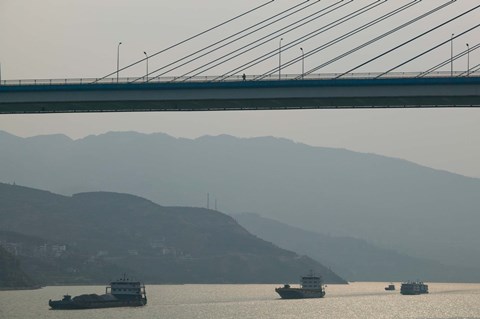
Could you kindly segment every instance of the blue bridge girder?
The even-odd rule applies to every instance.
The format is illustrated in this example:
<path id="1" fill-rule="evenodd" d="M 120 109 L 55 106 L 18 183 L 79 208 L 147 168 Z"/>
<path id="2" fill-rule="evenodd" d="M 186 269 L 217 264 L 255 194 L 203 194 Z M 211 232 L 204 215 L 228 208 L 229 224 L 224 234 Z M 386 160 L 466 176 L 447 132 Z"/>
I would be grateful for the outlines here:
<path id="1" fill-rule="evenodd" d="M 115 112 L 178 111 L 263 110 L 306 109 L 315 109 L 390 108 L 476 107 L 480 107 L 480 76 L 465 77 L 411 77 L 327 79 L 297 79 L 257 81 L 191 82 L 94 83 L 56 84 L 18 84 L 0 85 L 0 113 L 6 114 L 25 113 Z"/>

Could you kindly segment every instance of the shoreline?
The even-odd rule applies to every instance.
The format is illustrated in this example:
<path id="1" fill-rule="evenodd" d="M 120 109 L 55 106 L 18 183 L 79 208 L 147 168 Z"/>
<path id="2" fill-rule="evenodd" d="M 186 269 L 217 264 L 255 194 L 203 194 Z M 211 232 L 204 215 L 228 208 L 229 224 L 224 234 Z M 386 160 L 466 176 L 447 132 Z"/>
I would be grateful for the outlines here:
<path id="1" fill-rule="evenodd" d="M 0 291 L 11 291 L 28 290 L 38 290 L 43 288 L 47 286 L 33 286 L 31 287 L 0 287 Z"/>

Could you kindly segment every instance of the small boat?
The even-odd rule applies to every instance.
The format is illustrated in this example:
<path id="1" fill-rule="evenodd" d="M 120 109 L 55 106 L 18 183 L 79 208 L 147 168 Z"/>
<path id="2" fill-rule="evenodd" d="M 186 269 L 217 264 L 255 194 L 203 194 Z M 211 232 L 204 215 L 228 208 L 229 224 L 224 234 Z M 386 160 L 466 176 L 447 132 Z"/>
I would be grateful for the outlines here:
<path id="1" fill-rule="evenodd" d="M 429 293 L 428 289 L 428 285 L 423 283 L 424 282 L 416 281 L 410 281 L 402 283 L 400 293 L 403 295 L 412 295 L 427 294 Z"/>
<path id="2" fill-rule="evenodd" d="M 320 276 L 315 276 L 312 271 L 309 275 L 301 277 L 301 288 L 293 288 L 288 284 L 286 284 L 282 287 L 276 288 L 275 291 L 279 294 L 281 298 L 286 299 L 293 299 L 316 298 L 323 298 L 325 295 L 325 288 L 323 284 Z"/>
<path id="3" fill-rule="evenodd" d="M 74 297 L 73 298 L 69 295 L 64 295 L 63 300 L 49 300 L 49 305 L 51 309 L 58 310 L 87 309 L 103 308 L 122 307 L 137 307 L 146 305 L 147 301 L 145 286 L 138 281 L 130 281 L 125 274 L 123 278 L 112 282 L 106 287 L 105 294 L 101 295 L 93 294 L 86 294 Z"/>
<path id="4" fill-rule="evenodd" d="M 394 284 L 389 284 L 386 288 L 385 286 L 385 290 L 388 291 L 395 291 L 395 289 L 396 289 Z"/>

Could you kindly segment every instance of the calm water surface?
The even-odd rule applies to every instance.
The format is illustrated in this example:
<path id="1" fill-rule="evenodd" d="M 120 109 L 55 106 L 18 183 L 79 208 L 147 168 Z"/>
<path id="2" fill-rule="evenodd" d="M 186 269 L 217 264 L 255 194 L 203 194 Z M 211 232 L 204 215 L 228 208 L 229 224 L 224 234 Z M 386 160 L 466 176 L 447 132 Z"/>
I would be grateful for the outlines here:
<path id="1" fill-rule="evenodd" d="M 147 286 L 148 305 L 140 308 L 120 308 L 85 310 L 59 311 L 49 310 L 48 299 L 59 299 L 66 293 L 77 295 L 85 293 L 104 293 L 104 287 L 96 286 L 51 287 L 30 291 L 0 291 L 0 318 L 10 319 L 47 318 L 90 318 L 94 319 L 153 318 L 185 319 L 200 318 L 351 318 L 480 318 L 480 284 L 451 284 L 429 283 L 430 294 L 418 296 L 401 296 L 398 291 L 392 292 L 383 291 L 386 283 L 352 283 L 348 285 L 328 285 L 325 299 L 295 300 L 280 300 L 274 291 L 275 285 L 165 285 Z"/>

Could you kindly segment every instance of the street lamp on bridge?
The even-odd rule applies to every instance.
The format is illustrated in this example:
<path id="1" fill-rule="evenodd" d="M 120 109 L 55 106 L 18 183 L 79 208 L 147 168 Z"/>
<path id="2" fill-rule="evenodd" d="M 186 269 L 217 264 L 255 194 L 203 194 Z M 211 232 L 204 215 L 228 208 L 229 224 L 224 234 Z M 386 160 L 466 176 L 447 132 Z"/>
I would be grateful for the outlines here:
<path id="1" fill-rule="evenodd" d="M 470 74 L 470 48 L 469 43 L 466 43 L 467 49 L 467 78 Z"/>
<path id="2" fill-rule="evenodd" d="M 302 79 L 304 79 L 304 73 L 305 75 L 304 66 L 304 51 L 302 47 L 300 48 L 302 55 Z"/>
<path id="3" fill-rule="evenodd" d="M 282 42 L 283 38 L 280 38 L 279 43 L 279 80 L 281 80 L 281 60 L 282 46 Z"/>
<path id="4" fill-rule="evenodd" d="M 117 75 L 117 84 L 119 81 L 119 63 L 120 49 L 120 45 L 122 45 L 122 42 L 119 42 L 117 48 L 117 73 L 116 71 Z"/>
<path id="5" fill-rule="evenodd" d="M 453 77 L 453 38 L 455 34 L 453 32 L 451 35 L 451 77 Z"/>
<path id="6" fill-rule="evenodd" d="M 145 77 L 148 82 L 149 67 L 148 69 L 148 59 L 149 57 L 147 53 L 146 52 L 145 50 L 144 52 L 145 57 L 146 55 L 146 75 Z"/>

